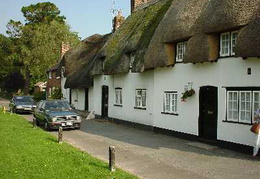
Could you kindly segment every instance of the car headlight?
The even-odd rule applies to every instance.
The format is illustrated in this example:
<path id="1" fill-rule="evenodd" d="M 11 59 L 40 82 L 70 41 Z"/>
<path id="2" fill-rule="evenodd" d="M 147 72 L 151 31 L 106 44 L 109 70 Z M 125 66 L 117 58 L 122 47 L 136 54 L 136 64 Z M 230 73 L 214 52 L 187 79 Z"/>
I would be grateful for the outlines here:
<path id="1" fill-rule="evenodd" d="M 56 117 L 52 117 L 52 121 L 55 122 L 57 121 L 57 118 Z"/>
<path id="2" fill-rule="evenodd" d="M 15 107 L 18 109 L 20 109 L 24 107 L 20 105 L 19 105 Z"/>
<path id="3" fill-rule="evenodd" d="M 76 119 L 80 121 L 82 120 L 82 117 L 81 116 L 77 116 Z"/>

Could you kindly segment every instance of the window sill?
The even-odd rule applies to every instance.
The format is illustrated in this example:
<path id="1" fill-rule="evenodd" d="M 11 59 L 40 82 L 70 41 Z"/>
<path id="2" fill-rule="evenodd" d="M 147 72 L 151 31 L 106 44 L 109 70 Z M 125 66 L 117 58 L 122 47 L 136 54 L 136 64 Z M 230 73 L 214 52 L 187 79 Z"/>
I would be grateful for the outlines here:
<path id="1" fill-rule="evenodd" d="M 134 109 L 146 110 L 146 108 L 138 107 L 134 107 Z"/>
<path id="2" fill-rule="evenodd" d="M 221 122 L 230 123 L 238 124 L 247 125 L 252 125 L 252 123 L 246 123 L 234 121 L 230 121 L 224 120 Z"/>
<path id="3" fill-rule="evenodd" d="M 123 105 L 115 104 L 114 105 L 114 106 L 119 107 L 123 107 Z"/>
<path id="4" fill-rule="evenodd" d="M 160 113 L 163 114 L 170 115 L 179 116 L 179 114 L 175 113 L 162 112 Z"/>

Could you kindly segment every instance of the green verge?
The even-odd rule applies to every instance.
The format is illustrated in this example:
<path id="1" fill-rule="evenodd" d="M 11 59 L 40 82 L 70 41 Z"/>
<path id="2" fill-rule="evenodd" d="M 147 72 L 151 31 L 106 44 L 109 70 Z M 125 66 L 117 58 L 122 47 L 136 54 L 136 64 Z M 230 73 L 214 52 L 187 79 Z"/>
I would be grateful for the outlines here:
<path id="1" fill-rule="evenodd" d="M 31 124 L 21 117 L 17 115 L 4 114 L 0 114 L 0 135 L 1 139 L 0 148 L 0 179 L 31 178 L 47 178 L 45 179 L 53 178 L 96 178 L 101 179 L 112 178 L 138 178 L 119 169 L 114 172 L 110 172 L 108 168 L 108 164 L 92 157 L 88 154 L 77 149 L 66 143 L 58 144 L 55 137 L 39 128 L 34 129 Z"/>

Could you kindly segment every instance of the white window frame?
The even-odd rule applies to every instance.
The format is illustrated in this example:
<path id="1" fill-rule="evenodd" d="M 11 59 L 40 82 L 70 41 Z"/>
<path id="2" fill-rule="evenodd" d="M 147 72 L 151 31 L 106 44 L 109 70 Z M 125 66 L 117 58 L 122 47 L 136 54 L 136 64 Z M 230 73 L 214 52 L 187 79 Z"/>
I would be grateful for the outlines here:
<path id="1" fill-rule="evenodd" d="M 115 88 L 115 105 L 123 106 L 122 105 L 122 88 Z"/>
<path id="2" fill-rule="evenodd" d="M 185 54 L 186 50 L 187 41 L 182 41 L 184 42 L 180 42 L 176 44 L 176 62 L 182 62 Z"/>
<path id="3" fill-rule="evenodd" d="M 238 105 L 239 102 L 238 98 L 239 100 L 239 95 L 238 91 L 227 91 L 227 120 L 230 121 L 239 122 L 239 109 Z M 230 93 L 235 94 L 236 92 L 237 98 L 236 100 L 232 98 L 230 102 L 230 99 Z M 233 113 L 236 112 L 237 112 L 237 119 L 235 118 L 234 117 Z M 232 107 L 230 109 L 229 103 L 231 102 L 232 103 Z M 231 110 L 231 116 L 233 117 L 229 118 L 229 113 Z M 237 105 L 234 105 L 235 102 Z"/>
<path id="4" fill-rule="evenodd" d="M 220 57 L 224 57 L 228 56 L 235 55 L 234 48 L 235 48 L 238 34 L 238 31 L 231 31 L 229 32 L 225 32 L 220 34 Z M 224 41 L 223 37 L 226 36 L 227 38 L 225 40 L 227 43 L 225 47 L 226 50 L 227 48 L 227 52 L 225 52 L 224 48 L 223 44 L 224 45 L 223 41 Z M 234 39 L 234 34 L 236 34 L 235 38 Z"/>
<path id="5" fill-rule="evenodd" d="M 260 91 L 253 91 L 253 102 L 252 100 L 253 105 L 252 109 L 253 119 L 253 123 L 256 122 L 258 122 L 258 120 L 260 117 Z M 257 93 L 258 95 L 258 101 L 256 101 L 255 97 Z M 256 110 L 256 103 L 258 107 Z M 259 111 L 256 111 L 257 110 Z"/>
<path id="6" fill-rule="evenodd" d="M 227 106 L 226 111 L 226 121 L 229 122 L 233 122 L 245 124 L 250 124 L 254 123 L 258 118 L 259 120 L 260 106 L 260 90 L 258 89 L 252 89 L 248 88 L 244 89 L 240 88 L 232 90 L 233 89 L 227 89 L 226 102 Z M 231 103 L 233 100 L 233 104 L 237 104 L 237 106 L 232 106 L 230 111 L 230 105 L 229 107 L 230 101 L 230 97 L 229 97 L 231 93 L 236 93 L 237 95 L 237 100 L 231 99 Z M 234 110 L 238 113 L 237 119 L 233 118 L 233 114 L 232 116 L 231 114 L 232 118 L 230 118 L 230 112 L 234 111 Z M 243 100 L 242 97 L 243 95 L 245 95 Z M 258 98 L 256 98 L 256 93 L 258 96 Z M 250 95 L 247 98 L 246 95 Z M 257 114 L 257 119 L 256 117 Z"/>
<path id="7" fill-rule="evenodd" d="M 52 79 L 52 71 L 49 71 L 48 75 L 49 79 Z"/>
<path id="8" fill-rule="evenodd" d="M 230 46 L 231 55 L 235 55 L 234 49 L 236 45 L 237 41 L 238 31 L 233 31 L 232 30 L 230 39 L 231 41 L 231 48 Z M 236 34 L 236 38 L 234 38 L 234 36 L 232 35 Z"/>
<path id="9" fill-rule="evenodd" d="M 252 112 L 251 114 L 252 106 L 252 92 L 250 91 L 239 91 L 239 122 L 247 123 L 251 123 L 252 119 Z M 242 101 L 242 93 L 246 93 L 245 94 L 249 93 L 249 101 L 247 101 L 247 100 L 245 95 L 245 99 L 246 100 Z M 242 119 L 242 112 L 245 112 L 245 119 L 247 114 L 248 112 L 249 114 L 250 120 L 244 119 Z M 248 107 L 246 107 L 247 103 L 249 103 L 249 110 L 245 109 Z M 244 103 L 245 107 L 246 108 L 242 109 L 242 103 Z"/>
<path id="10" fill-rule="evenodd" d="M 146 107 L 146 89 L 136 89 L 135 102 L 135 107 L 137 108 L 141 108 L 145 109 Z"/>
<path id="11" fill-rule="evenodd" d="M 229 56 L 230 54 L 230 32 L 224 32 L 226 33 L 221 33 L 220 38 L 220 56 L 222 57 Z M 223 45 L 223 41 L 224 41 L 223 37 L 226 36 L 227 36 L 227 40 L 226 38 L 225 40 L 227 43 L 225 47 L 226 50 L 227 48 L 227 52 L 224 52 L 223 47 L 224 49 Z"/>
<path id="12" fill-rule="evenodd" d="M 168 91 L 164 92 L 164 105 L 163 107 L 164 111 L 163 110 L 164 113 L 177 114 L 178 106 L 178 93 L 176 92 L 166 92 Z"/>

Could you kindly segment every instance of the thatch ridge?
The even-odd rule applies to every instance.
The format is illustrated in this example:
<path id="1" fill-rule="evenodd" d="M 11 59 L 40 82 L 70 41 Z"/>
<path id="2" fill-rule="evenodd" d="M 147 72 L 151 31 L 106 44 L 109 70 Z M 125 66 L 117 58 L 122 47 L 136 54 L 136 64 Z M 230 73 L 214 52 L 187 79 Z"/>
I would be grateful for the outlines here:
<path id="1" fill-rule="evenodd" d="M 105 46 L 106 61 L 105 62 L 105 74 L 125 73 L 129 71 L 129 59 L 127 54 L 135 50 L 135 59 L 132 71 L 137 72 L 141 72 L 143 65 L 143 57 L 149 44 L 152 37 L 157 26 L 172 2 L 172 0 L 162 0 L 146 8 L 137 11 L 127 18 L 126 20 L 119 28 L 110 38 Z"/>
<path id="2" fill-rule="evenodd" d="M 213 33 L 226 31 L 238 28 L 248 24 L 251 20 L 255 17 L 259 10 L 260 2 L 259 0 L 211 0 L 201 15 L 199 21 L 197 21 L 195 30 L 205 33 Z"/>
<path id="3" fill-rule="evenodd" d="M 252 57 L 260 57 L 260 16 L 258 16 L 249 24 L 240 30 L 238 37 L 237 42 L 235 49 L 235 52 L 236 56 L 243 57 L 243 58 Z"/>
<path id="4" fill-rule="evenodd" d="M 175 56 L 174 58 L 175 52 L 171 53 L 171 50 L 175 51 L 175 43 L 179 41 L 187 40 L 195 34 L 193 27 L 196 21 L 203 9 L 207 6 L 208 0 L 199 0 L 201 1 L 193 0 L 184 0 L 180 1 L 178 0 L 174 0 L 171 6 L 160 23 L 156 30 L 149 46 L 147 52 L 145 56 L 145 69 L 148 69 L 156 67 L 172 65 L 175 63 Z"/>

